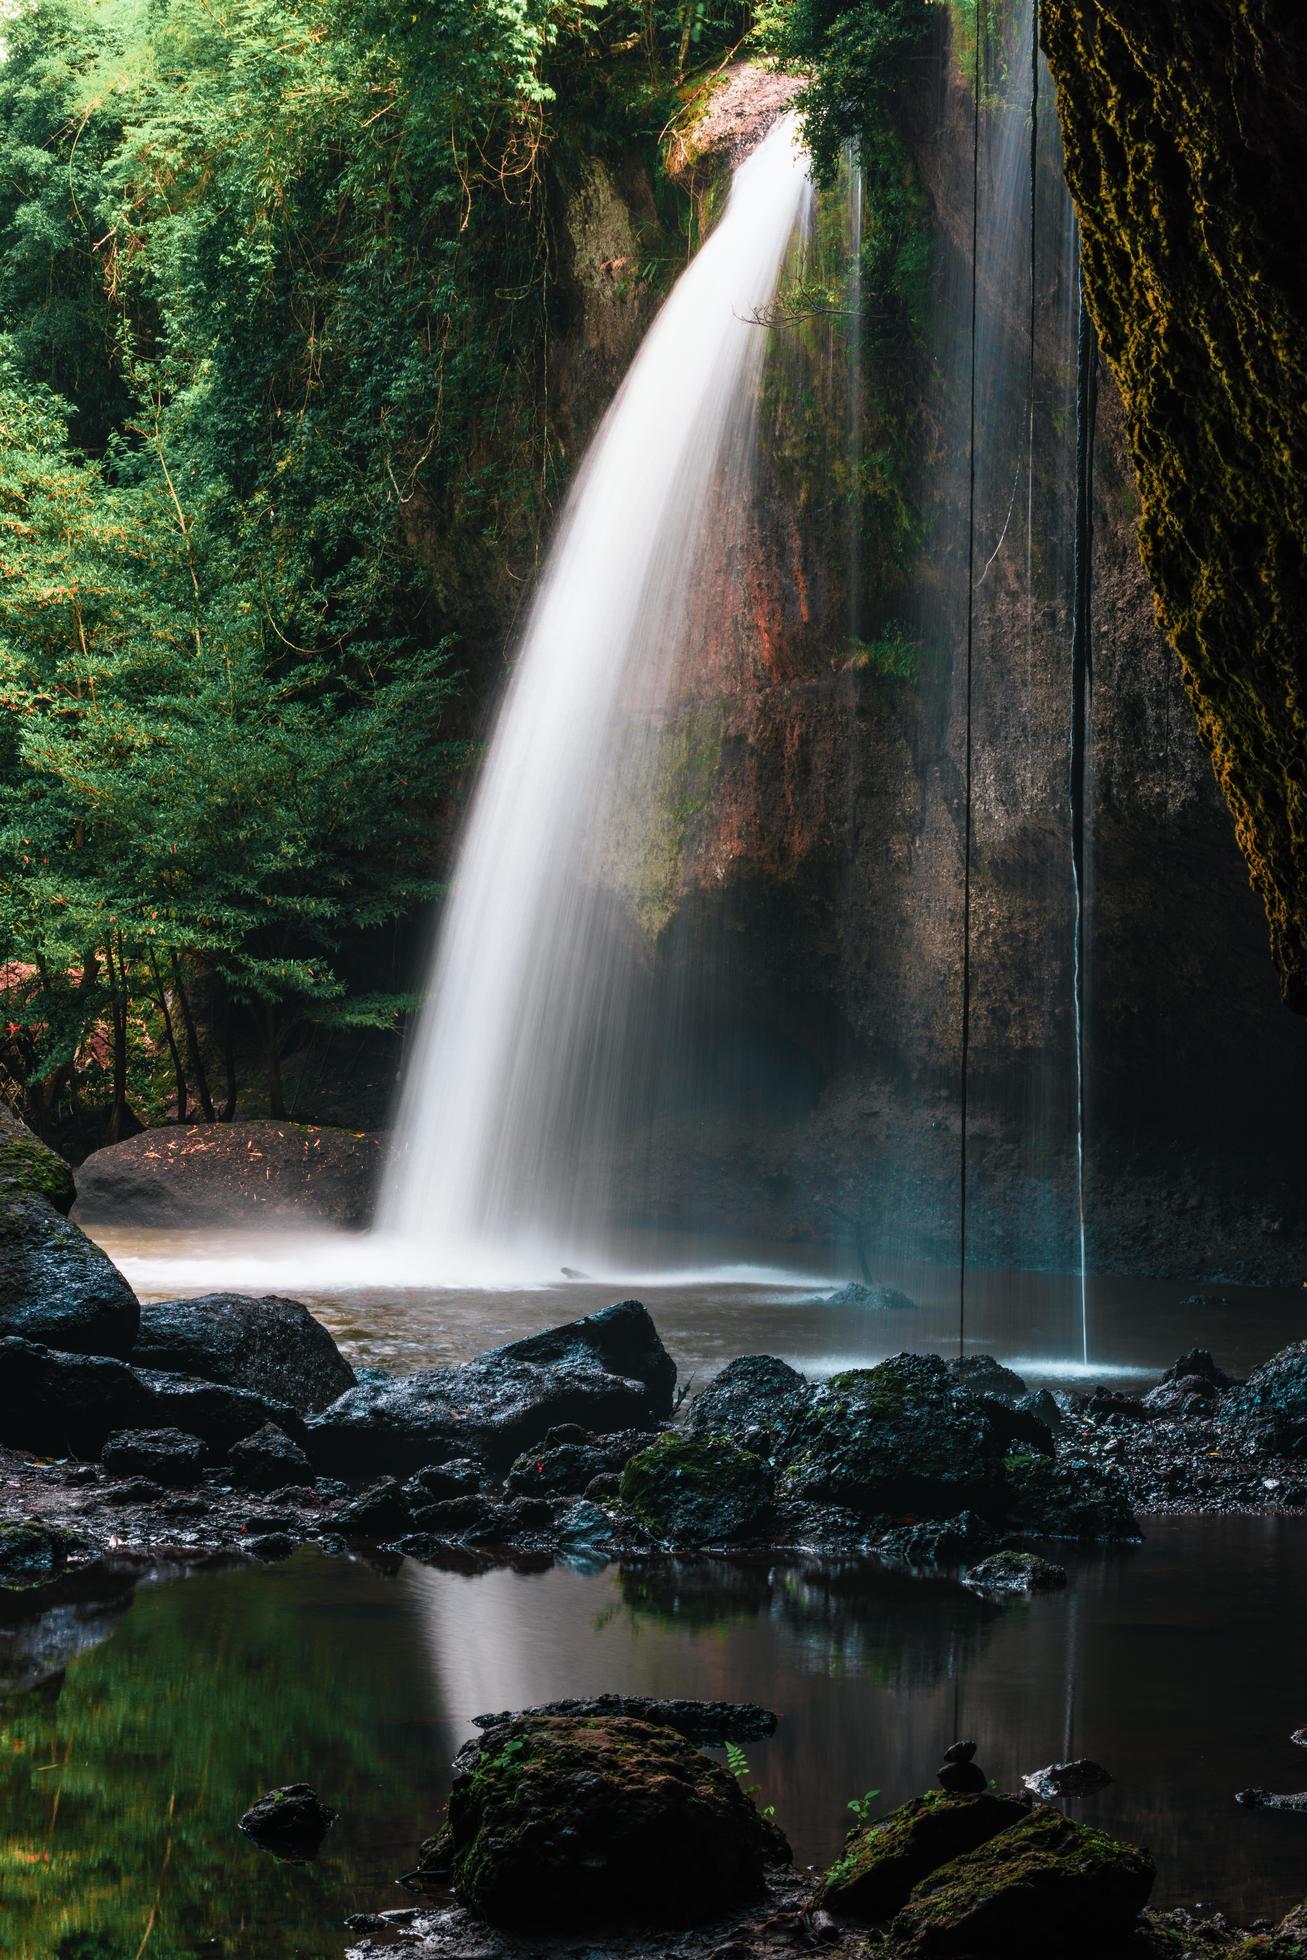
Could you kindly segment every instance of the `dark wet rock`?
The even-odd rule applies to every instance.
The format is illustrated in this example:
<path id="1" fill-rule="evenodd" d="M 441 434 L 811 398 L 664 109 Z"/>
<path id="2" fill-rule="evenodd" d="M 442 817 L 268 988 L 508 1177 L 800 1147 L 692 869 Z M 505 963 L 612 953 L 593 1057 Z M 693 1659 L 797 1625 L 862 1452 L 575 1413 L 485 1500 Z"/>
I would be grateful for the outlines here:
<path id="1" fill-rule="evenodd" d="M 971 1394 L 1016 1406 L 1026 1391 L 1025 1380 L 990 1354 L 969 1354 L 949 1359 L 946 1364 L 956 1384 Z"/>
<path id="2" fill-rule="evenodd" d="M 313 1789 L 307 1783 L 296 1783 L 271 1790 L 258 1800 L 239 1820 L 239 1829 L 261 1848 L 288 1862 L 303 1863 L 315 1858 L 327 1833 L 335 1822 L 337 1813 L 322 1803 Z"/>
<path id="3" fill-rule="evenodd" d="M 296 1435 L 304 1433 L 298 1415 L 290 1407 L 244 1390 L 143 1370 L 113 1358 L 64 1353 L 16 1339 L 0 1340 L 0 1441 L 12 1447 L 96 1457 L 110 1434 L 123 1429 L 179 1429 L 222 1451 L 271 1420 Z"/>
<path id="4" fill-rule="evenodd" d="M 1056 1447 L 1053 1432 L 1040 1416 L 1016 1404 L 1005 1403 L 988 1396 L 976 1397 L 979 1406 L 988 1417 L 1004 1455 L 1031 1451 L 1049 1457 L 1056 1456 Z"/>
<path id="5" fill-rule="evenodd" d="M 588 1498 L 583 1497 L 561 1508 L 553 1517 L 552 1536 L 563 1553 L 602 1555 L 611 1549 L 616 1535 L 613 1518 L 603 1506 Z"/>
<path id="6" fill-rule="evenodd" d="M 1067 1586 L 1067 1573 L 1063 1567 L 1031 1553 L 1001 1550 L 973 1565 L 964 1576 L 963 1583 L 971 1589 L 990 1596 L 1043 1593 Z"/>
<path id="7" fill-rule="evenodd" d="M 275 1424 L 269 1423 L 233 1445 L 229 1453 L 229 1466 L 233 1481 L 248 1489 L 273 1492 L 296 1479 L 311 1477 L 311 1466 L 303 1449 Z"/>
<path id="8" fill-rule="evenodd" d="M 1062 1798 L 1105 1787 L 1113 1781 L 1110 1774 L 1093 1760 L 1085 1758 L 1051 1764 L 1022 1778 L 1023 1786 L 1035 1796 L 1046 1802 L 1057 1802 Z"/>
<path id="9" fill-rule="evenodd" d="M 473 1716 L 473 1727 L 487 1731 L 532 1715 L 601 1718 L 622 1717 L 673 1730 L 698 1746 L 719 1746 L 728 1740 L 736 1742 L 762 1739 L 776 1732 L 777 1715 L 757 1704 L 613 1694 L 558 1701 L 519 1710 Z"/>
<path id="10" fill-rule="evenodd" d="M 646 1391 L 654 1419 L 663 1420 L 671 1414 L 676 1384 L 676 1369 L 646 1308 L 638 1301 L 626 1299 L 583 1318 L 487 1352 L 480 1360 L 489 1363 L 504 1361 L 546 1368 L 583 1368 L 595 1362 L 610 1375 L 640 1383 Z M 594 1428 L 583 1419 L 563 1416 L 555 1421 L 577 1421 Z"/>
<path id="11" fill-rule="evenodd" d="M 120 1355 L 128 1353 L 136 1334 L 138 1306 L 135 1296 L 115 1266 L 66 1216 L 75 1197 L 72 1174 L 63 1160 L 36 1138 L 6 1104 L 0 1103 L 0 1337 L 13 1335 L 71 1352 Z"/>
<path id="12" fill-rule="evenodd" d="M 1062 1812 L 1041 1805 L 975 1850 L 951 1860 L 920 1881 L 890 1928 L 895 1951 L 907 1960 L 927 1960 L 927 1956 L 1043 1956 L 1055 1953 L 1098 1955 L 1131 1934 L 1151 1892 L 1156 1870 L 1145 1853 L 1066 1817 Z"/>
<path id="13" fill-rule="evenodd" d="M 290 1557 L 296 1549 L 296 1540 L 287 1531 L 251 1534 L 246 1541 L 246 1548 L 250 1555 L 266 1562 L 275 1562 Z"/>
<path id="14" fill-rule="evenodd" d="M 1098 1387 L 1084 1404 L 1084 1413 L 1091 1421 L 1102 1422 L 1113 1420 L 1124 1422 L 1144 1422 L 1151 1418 L 1142 1398 L 1133 1397 L 1105 1387 Z"/>
<path id="15" fill-rule="evenodd" d="M 45 1586 L 60 1575 L 79 1542 L 72 1535 L 37 1519 L 26 1518 L 0 1524 L 0 1590 L 18 1591 Z"/>
<path id="16" fill-rule="evenodd" d="M 1303 1727 L 1293 1732 L 1290 1737 L 1291 1742 L 1299 1746 L 1307 1747 L 1307 1727 Z"/>
<path id="17" fill-rule="evenodd" d="M 818 1299 L 817 1304 L 841 1308 L 854 1308 L 873 1312 L 915 1310 L 917 1303 L 908 1295 L 888 1284 L 851 1281 L 835 1291 Z"/>
<path id="18" fill-rule="evenodd" d="M 1284 1455 L 1307 1454 L 1307 1341 L 1298 1342 L 1280 1351 L 1250 1376 L 1245 1384 L 1230 1391 L 1221 1401 L 1219 1422 L 1231 1426 L 1250 1442 Z"/>
<path id="19" fill-rule="evenodd" d="M 937 1357 L 901 1354 L 873 1368 L 839 1374 L 814 1394 L 797 1425 L 789 1448 L 793 1452 L 778 1489 L 784 1498 L 844 1505 L 866 1515 L 914 1513 L 919 1516 L 946 1517 L 970 1508 L 987 1515 L 1000 1513 L 1004 1502 L 1001 1441 L 990 1418 L 978 1402 L 955 1387 L 946 1365 Z"/>
<path id="20" fill-rule="evenodd" d="M 957 1564 L 970 1557 L 980 1557 L 994 1546 L 997 1536 L 987 1522 L 972 1511 L 965 1511 L 952 1518 L 923 1520 L 913 1524 L 895 1527 L 876 1541 L 876 1551 L 882 1559 L 916 1565 L 935 1564 Z"/>
<path id="21" fill-rule="evenodd" d="M 522 1453 L 512 1464 L 506 1482 L 508 1490 L 521 1495 L 563 1498 L 582 1495 L 596 1476 L 620 1472 L 633 1455 L 649 1445 L 649 1432 L 630 1430 L 602 1437 L 568 1426 L 550 1431 L 539 1447 Z"/>
<path id="22" fill-rule="evenodd" d="M 1017 1398 L 1014 1407 L 1020 1413 L 1034 1417 L 1055 1438 L 1063 1423 L 1064 1413 L 1058 1402 L 1050 1391 L 1043 1389 L 1026 1393 Z"/>
<path id="23" fill-rule="evenodd" d="M 576 1423 L 596 1433 L 653 1428 L 670 1410 L 676 1371 L 643 1306 L 625 1301 L 581 1320 L 490 1352 L 462 1366 L 427 1371 L 355 1388 L 309 1421 L 310 1452 L 321 1470 L 365 1473 L 383 1468 L 407 1474 L 426 1465 L 471 1455 L 502 1469 L 561 1423 Z"/>
<path id="24" fill-rule="evenodd" d="M 480 1487 L 482 1476 L 479 1466 L 470 1458 L 452 1460 L 446 1464 L 425 1466 L 413 1474 L 403 1485 L 403 1495 L 411 1510 L 449 1498 L 476 1494 Z"/>
<path id="25" fill-rule="evenodd" d="M 877 1822 L 850 1833 L 840 1858 L 824 1877 L 819 1894 L 822 1904 L 838 1915 L 874 1925 L 891 1919 L 907 1902 L 915 1886 L 958 1856 L 976 1849 L 1029 1815 L 1029 1803 L 1021 1798 L 986 1792 L 959 1796 L 935 1794 L 913 1799 Z"/>
<path id="26" fill-rule="evenodd" d="M 1236 1793 L 1235 1802 L 1246 1807 L 1307 1813 L 1307 1792 L 1278 1793 L 1256 1788 L 1249 1788 Z"/>
<path id="27" fill-rule="evenodd" d="M 198 1298 L 143 1304 L 132 1360 L 141 1367 L 245 1389 L 289 1404 L 304 1414 L 324 1408 L 355 1386 L 355 1374 L 329 1333 L 299 1302 L 277 1296 L 249 1297 L 236 1294 L 213 1294 Z"/>
<path id="28" fill-rule="evenodd" d="M 780 1833 L 759 1814 L 734 1777 L 674 1731 L 625 1718 L 523 1716 L 497 1726 L 458 1758 L 447 1813 L 452 1878 L 458 1898 L 492 1924 L 531 1931 L 583 1931 L 620 1924 L 670 1926 L 690 1924 L 761 1893 L 769 1864 L 789 1854 Z"/>
<path id="29" fill-rule="evenodd" d="M 114 1476 L 143 1476 L 160 1485 L 184 1486 L 194 1484 L 201 1477 L 206 1455 L 205 1446 L 199 1437 L 175 1428 L 116 1431 L 107 1438 L 100 1456 L 105 1470 Z"/>
<path id="30" fill-rule="evenodd" d="M 347 1535 L 384 1537 L 394 1532 L 406 1530 L 413 1516 L 403 1488 L 394 1478 L 381 1478 L 332 1510 L 328 1520 L 331 1527 Z"/>
<path id="31" fill-rule="evenodd" d="M 620 1485 L 620 1503 L 656 1540 L 675 1545 L 731 1544 L 761 1532 L 771 1511 L 772 1477 L 765 1460 L 722 1437 L 674 1432 L 665 1434 L 627 1463 Z"/>
<path id="32" fill-rule="evenodd" d="M 582 1496 L 597 1504 L 616 1502 L 620 1493 L 621 1473 L 617 1471 L 600 1473 L 587 1484 Z"/>
<path id="33" fill-rule="evenodd" d="M 781 1360 L 769 1355 L 748 1355 L 734 1359 L 713 1378 L 690 1404 L 684 1419 L 686 1426 L 698 1433 L 724 1436 L 759 1455 L 782 1457 L 799 1418 L 811 1399 L 813 1388 L 800 1373 Z"/>
<path id="34" fill-rule="evenodd" d="M 166 1496 L 164 1487 L 150 1478 L 136 1477 L 119 1484 L 107 1487 L 104 1494 L 107 1502 L 120 1507 L 157 1506 Z"/>
<path id="35" fill-rule="evenodd" d="M 1009 1521 L 1013 1528 L 1038 1536 L 1103 1540 L 1138 1539 L 1140 1529 L 1127 1500 L 1102 1472 L 1087 1463 L 1050 1462 L 1041 1456 L 1009 1457 L 1006 1465 L 1009 1494 Z"/>
<path id="36" fill-rule="evenodd" d="M 988 1791 L 988 1779 L 984 1771 L 974 1760 L 977 1744 L 973 1741 L 955 1743 L 947 1750 L 936 1774 L 939 1785 L 946 1794 L 953 1796 L 972 1796 Z"/>

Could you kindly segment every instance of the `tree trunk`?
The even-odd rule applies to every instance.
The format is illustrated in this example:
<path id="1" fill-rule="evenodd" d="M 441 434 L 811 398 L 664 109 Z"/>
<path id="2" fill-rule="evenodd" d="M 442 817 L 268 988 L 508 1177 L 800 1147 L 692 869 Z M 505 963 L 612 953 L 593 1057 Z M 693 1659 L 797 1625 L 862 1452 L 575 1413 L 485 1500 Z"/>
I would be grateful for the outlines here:
<path id="1" fill-rule="evenodd" d="M 275 1010 L 268 1009 L 263 1018 L 263 1043 L 269 1114 L 273 1119 L 284 1120 L 286 1116 L 281 1070 L 281 1032 Z"/>
<path id="2" fill-rule="evenodd" d="M 215 1111 L 195 1025 L 176 952 L 172 950 L 171 963 L 176 997 L 183 1024 L 189 1058 L 195 1081 L 201 1109 L 206 1122 L 214 1123 Z"/>
<path id="3" fill-rule="evenodd" d="M 127 1090 L 128 1061 L 127 1046 L 129 1003 L 126 960 L 120 936 L 116 964 L 110 941 L 105 941 L 105 962 L 109 981 L 113 1043 L 113 1082 L 112 1103 L 105 1134 L 106 1143 L 117 1143 L 141 1132 L 144 1126 L 130 1108 Z"/>
<path id="4" fill-rule="evenodd" d="M 237 1079 L 230 993 L 224 983 L 222 1033 L 225 1076 L 225 1103 L 219 1120 L 230 1123 L 234 1118 L 237 1106 Z"/>
<path id="5" fill-rule="evenodd" d="M 148 956 L 151 973 L 164 1027 L 165 1036 L 174 1071 L 177 1087 L 177 1118 L 179 1123 L 185 1123 L 187 1115 L 187 1082 L 174 1030 L 165 990 L 152 948 Z"/>

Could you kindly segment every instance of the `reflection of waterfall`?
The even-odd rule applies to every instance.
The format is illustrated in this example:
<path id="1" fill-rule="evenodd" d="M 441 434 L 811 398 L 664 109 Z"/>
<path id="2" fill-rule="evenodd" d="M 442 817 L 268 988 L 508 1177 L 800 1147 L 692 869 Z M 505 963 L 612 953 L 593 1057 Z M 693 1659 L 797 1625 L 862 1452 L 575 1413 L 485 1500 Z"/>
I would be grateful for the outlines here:
<path id="1" fill-rule="evenodd" d="M 673 850 L 662 823 L 711 766 L 711 727 L 669 725 L 666 711 L 679 665 L 694 657 L 710 623 L 700 616 L 704 560 L 745 500 L 765 333 L 748 317 L 772 301 L 788 242 L 808 196 L 805 166 L 787 116 L 736 174 L 723 217 L 666 302 L 594 443 L 567 503 L 478 787 L 442 926 L 428 1003 L 408 1073 L 395 1155 L 379 1218 L 382 1229 L 438 1250 L 443 1271 L 530 1267 L 602 1251 L 611 1145 L 643 1095 L 658 1095 L 660 1064 L 643 1041 L 649 1009 L 643 984 L 649 920 L 661 874 L 656 858 Z"/>

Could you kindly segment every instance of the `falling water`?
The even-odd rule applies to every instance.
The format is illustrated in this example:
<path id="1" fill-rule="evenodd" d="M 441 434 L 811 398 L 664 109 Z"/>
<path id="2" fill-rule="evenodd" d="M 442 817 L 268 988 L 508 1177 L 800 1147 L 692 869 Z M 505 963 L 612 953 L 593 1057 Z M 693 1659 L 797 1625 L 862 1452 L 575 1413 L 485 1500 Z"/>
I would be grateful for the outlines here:
<path id="1" fill-rule="evenodd" d="M 442 1277 L 521 1276 L 604 1258 L 609 1145 L 629 1121 L 647 996 L 648 946 L 632 896 L 656 817 L 665 716 L 676 676 L 705 639 L 704 555 L 725 510 L 744 501 L 766 333 L 754 316 L 774 299 L 788 242 L 811 194 L 792 116 L 783 117 L 736 174 L 723 216 L 666 301 L 587 456 L 563 511 L 475 795 L 442 925 L 428 999 L 407 1074 L 395 1149 L 377 1220 L 381 1231 L 432 1250 Z"/>

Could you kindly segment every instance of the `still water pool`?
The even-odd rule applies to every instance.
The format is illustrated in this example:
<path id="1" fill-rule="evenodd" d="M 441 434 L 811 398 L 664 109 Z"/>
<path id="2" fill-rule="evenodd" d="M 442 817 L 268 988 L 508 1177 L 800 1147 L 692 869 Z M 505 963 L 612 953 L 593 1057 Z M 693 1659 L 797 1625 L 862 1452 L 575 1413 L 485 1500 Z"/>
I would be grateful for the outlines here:
<path id="1" fill-rule="evenodd" d="M 477 1712 L 608 1690 L 757 1699 L 780 1713 L 777 1735 L 750 1748 L 751 1769 L 805 1864 L 829 1862 L 847 1824 L 846 1800 L 875 1788 L 887 1807 L 929 1784 L 943 1748 L 961 1733 L 979 1738 L 981 1763 L 1002 1784 L 1066 1754 L 1092 1754 L 1113 1772 L 1113 1785 L 1073 1808 L 1154 1850 L 1160 1903 L 1208 1899 L 1243 1917 L 1280 1911 L 1307 1894 L 1307 1818 L 1237 1808 L 1232 1793 L 1250 1783 L 1288 1790 L 1307 1783 L 1307 1755 L 1288 1739 L 1307 1719 L 1300 1633 L 1307 1620 L 1307 1519 L 1155 1520 L 1143 1546 L 1073 1555 L 1068 1593 L 995 1608 L 944 1579 L 908 1578 L 880 1568 L 683 1561 L 601 1569 L 438 1571 L 406 1562 L 390 1573 L 308 1550 L 281 1566 L 209 1568 L 103 1585 L 33 1621 L 0 1620 L 0 1954 L 11 1960 L 180 1960 L 197 1955 L 336 1956 L 345 1946 L 344 1915 L 405 1902 L 395 1882 L 438 1819 L 451 1758 Z M 316 1867 L 281 1867 L 235 1830 L 240 1812 L 269 1785 L 304 1779 L 341 1813 Z"/>

